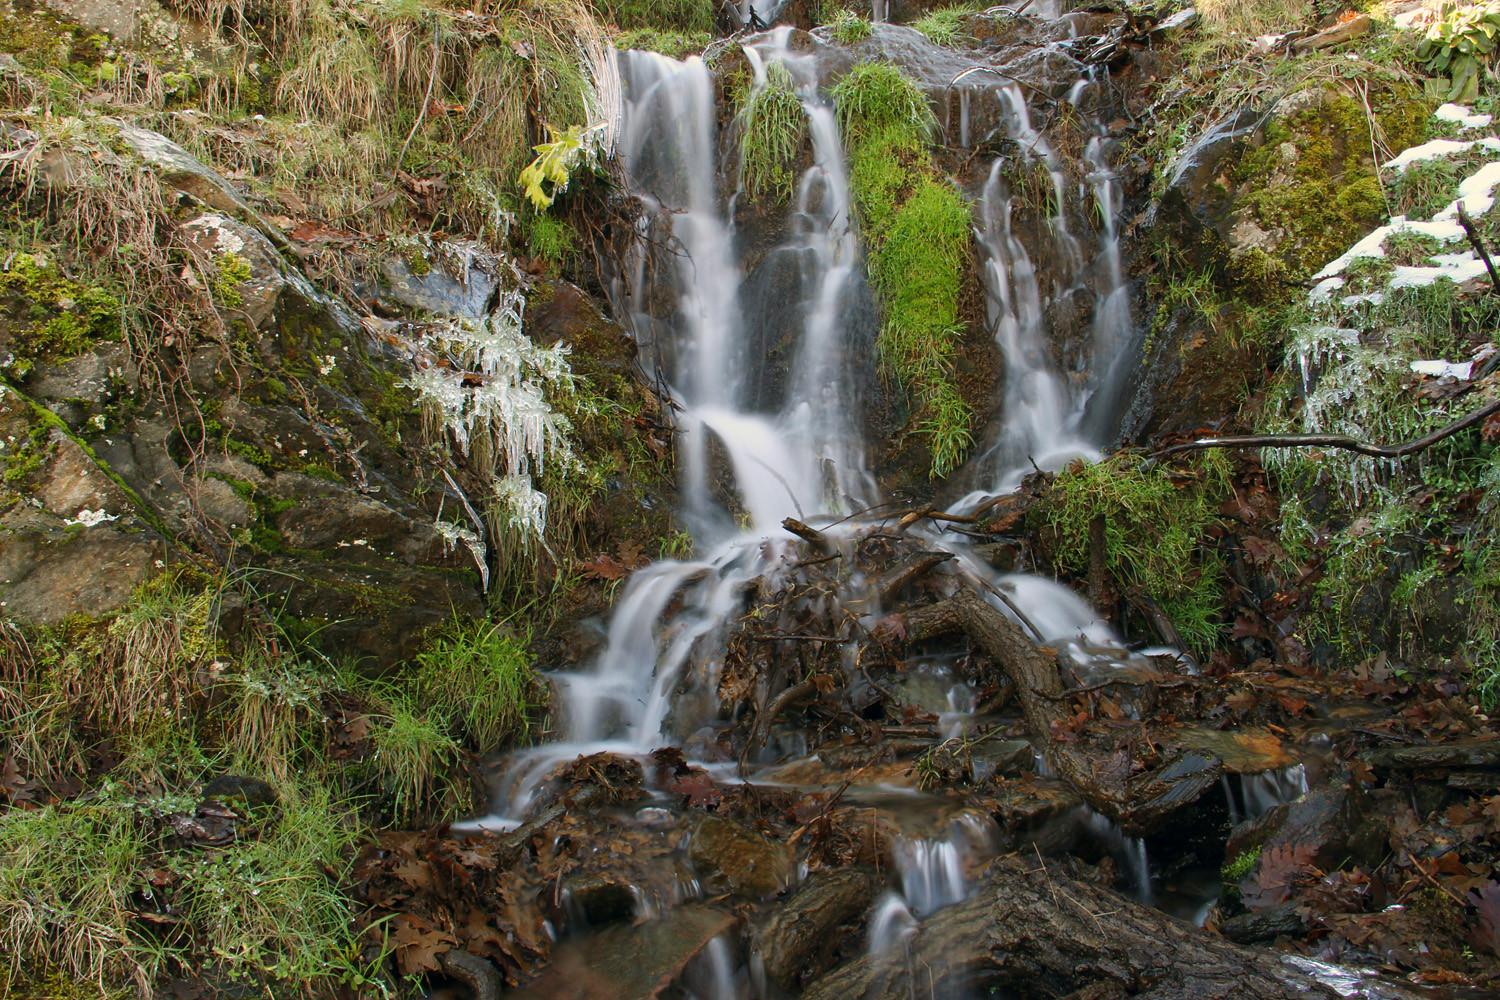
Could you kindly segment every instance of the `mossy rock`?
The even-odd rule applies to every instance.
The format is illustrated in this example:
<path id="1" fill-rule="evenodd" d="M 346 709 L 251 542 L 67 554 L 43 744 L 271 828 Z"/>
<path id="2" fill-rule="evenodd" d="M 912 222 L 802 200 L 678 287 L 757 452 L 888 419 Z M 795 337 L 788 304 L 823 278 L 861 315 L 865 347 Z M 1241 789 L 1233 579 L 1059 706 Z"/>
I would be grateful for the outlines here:
<path id="1" fill-rule="evenodd" d="M 1238 193 L 1237 234 L 1231 254 L 1235 259 L 1259 249 L 1265 256 L 1253 258 L 1240 269 L 1247 282 L 1261 281 L 1276 270 L 1273 259 L 1285 264 L 1287 278 L 1300 279 L 1317 270 L 1380 224 L 1389 212 L 1378 174 L 1371 133 L 1382 134 L 1389 152 L 1395 153 L 1423 140 L 1432 109 L 1430 100 L 1414 88 L 1397 87 L 1371 94 L 1369 114 L 1359 100 L 1331 87 L 1300 92 L 1280 102 L 1264 130 L 1258 147 L 1243 157 L 1229 175 Z"/>

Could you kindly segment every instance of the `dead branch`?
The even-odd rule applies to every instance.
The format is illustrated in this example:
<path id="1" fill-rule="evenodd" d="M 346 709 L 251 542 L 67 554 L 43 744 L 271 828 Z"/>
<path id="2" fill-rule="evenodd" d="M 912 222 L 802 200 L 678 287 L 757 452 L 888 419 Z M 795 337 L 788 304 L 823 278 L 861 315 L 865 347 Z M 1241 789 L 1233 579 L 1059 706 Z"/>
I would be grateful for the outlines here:
<path id="1" fill-rule="evenodd" d="M 831 540 L 823 533 L 794 518 L 788 517 L 781 522 L 784 529 L 813 545 L 825 554 L 830 554 L 836 549 Z"/>
<path id="2" fill-rule="evenodd" d="M 915 553 L 882 574 L 876 583 L 875 588 L 882 606 L 888 604 L 901 591 L 911 584 L 924 577 L 939 565 L 954 558 L 953 554 L 946 552 L 924 552 Z"/>
<path id="3" fill-rule="evenodd" d="M 1500 292 L 1500 275 L 1497 270 L 1472 219 L 1467 212 L 1464 206 L 1463 199 L 1458 200 L 1458 220 L 1474 250 L 1485 264 L 1491 280 L 1493 291 Z"/>
<path id="4" fill-rule="evenodd" d="M 1426 450 L 1439 442 L 1500 412 L 1500 399 L 1495 401 L 1425 436 L 1393 446 L 1384 446 L 1340 435 L 1288 434 L 1245 435 L 1208 438 L 1177 444 L 1155 452 L 1155 457 L 1186 451 L 1213 448 L 1279 448 L 1324 447 L 1346 450 L 1373 457 L 1392 459 L 1405 457 Z"/>

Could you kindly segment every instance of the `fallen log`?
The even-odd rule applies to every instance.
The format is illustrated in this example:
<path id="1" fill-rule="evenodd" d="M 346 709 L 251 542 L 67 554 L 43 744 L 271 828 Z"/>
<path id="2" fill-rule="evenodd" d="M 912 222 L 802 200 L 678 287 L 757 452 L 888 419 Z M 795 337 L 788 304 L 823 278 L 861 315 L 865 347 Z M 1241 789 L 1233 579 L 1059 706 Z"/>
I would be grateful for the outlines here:
<path id="1" fill-rule="evenodd" d="M 767 974 L 785 990 L 792 991 L 821 951 L 826 953 L 831 942 L 829 937 L 838 925 L 855 918 L 869 906 L 875 895 L 876 881 L 860 870 L 847 869 L 821 872 L 804 882 L 787 902 L 780 907 L 758 935 L 758 953 L 762 956 Z"/>
<path id="2" fill-rule="evenodd" d="M 882 574 L 877 580 L 875 588 L 882 605 L 889 604 L 901 590 L 925 576 L 939 565 L 954 558 L 953 554 L 946 552 L 928 552 L 924 551 L 915 553 Z"/>
<path id="3" fill-rule="evenodd" d="M 955 609 L 964 632 L 996 660 L 1015 685 L 1025 721 L 1035 737 L 1042 742 L 1044 755 L 1056 774 L 1068 782 L 1091 807 L 1116 822 L 1127 835 L 1140 836 L 1157 831 L 1171 815 L 1217 784 L 1223 768 L 1217 757 L 1197 751 L 1185 752 L 1152 771 L 1124 779 L 1085 752 L 1073 748 L 1052 737 L 1053 728 L 1070 714 L 1056 661 L 1028 638 L 1023 629 L 973 592 L 964 590 L 947 602 Z M 936 612 L 928 612 L 934 620 L 943 620 Z"/>
<path id="4" fill-rule="evenodd" d="M 955 992 L 983 995 L 989 990 L 1033 1000 L 1046 998 L 1131 996 L 1137 1000 L 1301 1000 L 1339 996 L 1272 952 L 1231 943 L 1054 866 L 1050 868 L 1039 859 L 1011 856 L 993 862 L 980 889 L 968 900 L 933 914 L 902 946 L 841 965 L 808 985 L 802 1000 L 903 1000 Z"/>

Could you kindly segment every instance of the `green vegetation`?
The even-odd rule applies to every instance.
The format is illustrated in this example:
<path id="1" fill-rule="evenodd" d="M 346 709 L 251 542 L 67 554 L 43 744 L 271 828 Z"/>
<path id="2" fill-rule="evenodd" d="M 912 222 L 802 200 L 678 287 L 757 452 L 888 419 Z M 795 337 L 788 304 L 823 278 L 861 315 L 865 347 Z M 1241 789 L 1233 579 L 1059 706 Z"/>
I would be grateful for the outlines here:
<path id="1" fill-rule="evenodd" d="M 1206 21 L 1217 30 L 1226 34 L 1252 38 L 1263 34 L 1288 31 L 1313 20 L 1313 5 L 1305 0 L 1204 0 L 1197 6 Z"/>
<path id="2" fill-rule="evenodd" d="M 714 8 L 711 0 L 601 0 L 599 7 L 610 21 L 625 30 L 646 29 L 684 34 L 708 34 L 714 31 Z"/>
<path id="3" fill-rule="evenodd" d="M 831 35 L 833 41 L 841 45 L 852 45 L 868 39 L 874 31 L 870 21 L 850 10 L 845 9 L 840 11 L 830 23 Z"/>
<path id="4" fill-rule="evenodd" d="M 148 989 L 161 974 L 214 962 L 220 975 L 264 985 L 362 984 L 372 972 L 359 959 L 346 883 L 355 846 L 382 811 L 402 822 L 422 823 L 451 817 L 472 800 L 465 764 L 473 753 L 524 738 L 541 698 L 522 637 L 500 626 L 457 620 L 432 638 L 409 673 L 372 682 L 349 669 L 336 669 L 287 629 L 253 630 L 230 640 L 217 627 L 217 613 L 246 583 L 182 572 L 165 574 L 139 590 L 126 610 L 104 621 L 71 620 L 48 630 L 0 625 L 0 752 L 21 782 L 70 779 L 84 789 L 41 807 L 0 809 L 0 939 L 12 981 L 58 971 L 71 978 Z M 227 838 L 207 845 L 194 841 L 195 811 L 211 779 L 215 797 L 234 811 Z"/>
<path id="5" fill-rule="evenodd" d="M 29 326 L 13 334 L 18 363 L 26 370 L 36 361 L 62 359 L 78 355 L 100 340 L 119 339 L 121 335 L 119 299 L 101 287 L 81 283 L 67 276 L 54 257 L 42 253 L 18 253 L 0 271 L 0 299 L 13 301 L 10 314 L 29 319 Z"/>
<path id="6" fill-rule="evenodd" d="M 780 62 L 766 66 L 765 83 L 750 96 L 741 115 L 742 131 L 740 148 L 742 186 L 752 198 L 770 195 L 783 200 L 792 194 L 797 177 L 797 160 L 806 139 L 807 127 L 806 113 L 789 71 Z"/>
<path id="7" fill-rule="evenodd" d="M 1480 4 L 1448 6 L 1443 12 L 1443 16 L 1430 26 L 1416 51 L 1416 60 L 1431 74 L 1449 76 L 1450 86 L 1434 88 L 1448 101 L 1469 102 L 1478 97 L 1483 76 L 1496 62 L 1496 36 L 1500 31 L 1500 3 L 1492 1 Z"/>
<path id="8" fill-rule="evenodd" d="M 968 22 L 982 7 L 975 4 L 960 4 L 962 5 L 929 11 L 920 18 L 911 24 L 912 28 L 920 32 L 935 44 L 953 47 L 971 39 L 972 36 L 968 29 Z"/>
<path id="9" fill-rule="evenodd" d="M 411 682 L 417 702 L 430 714 L 443 720 L 446 726 L 483 752 L 526 739 L 545 696 L 533 668 L 533 659 L 528 650 L 529 637 L 503 625 L 455 621 L 432 637 L 427 648 L 417 656 Z"/>
<path id="10" fill-rule="evenodd" d="M 944 476 L 958 466 L 971 443 L 971 409 L 957 387 L 952 362 L 962 330 L 958 306 L 961 282 L 972 250 L 968 204 L 959 191 L 934 168 L 926 145 L 937 124 L 922 88 L 893 65 L 867 63 L 854 67 L 834 88 L 833 95 L 851 160 L 851 182 L 865 237 L 870 272 L 886 313 L 879 341 L 882 362 L 914 399 L 914 426 L 932 451 L 931 475 Z"/>
<path id="11" fill-rule="evenodd" d="M 1315 93 L 1296 113 L 1274 119 L 1266 128 L 1266 144 L 1242 159 L 1236 169 L 1233 181 L 1251 188 L 1243 201 L 1264 229 L 1287 234 L 1274 255 L 1286 263 L 1288 277 L 1299 279 L 1323 266 L 1388 216 L 1388 204 L 1373 164 L 1370 137 L 1372 128 L 1384 137 L 1380 157 L 1418 142 L 1424 136 L 1431 110 L 1426 100 L 1399 87 L 1376 103 L 1373 118 L 1357 98 L 1331 87 Z"/>
<path id="12" fill-rule="evenodd" d="M 636 50 L 653 51 L 677 60 L 684 59 L 691 55 L 702 53 L 714 39 L 708 32 L 682 32 L 662 31 L 651 28 L 641 28 L 620 33 L 614 37 L 615 47 L 622 50 Z"/>
<path id="13" fill-rule="evenodd" d="M 1223 565 L 1215 549 L 1202 544 L 1207 532 L 1221 519 L 1217 509 L 1229 494 L 1228 461 L 1221 453 L 1205 453 L 1196 472 L 1182 477 L 1162 465 L 1142 471 L 1138 458 L 1122 453 L 1098 463 L 1075 462 L 1057 476 L 1046 502 L 1031 516 L 1035 525 L 1048 533 L 1054 565 L 1082 578 L 1090 568 L 1090 525 L 1097 516 L 1105 519 L 1106 569 L 1123 590 L 1135 589 L 1160 603 L 1192 652 L 1203 654 L 1217 643 L 1223 599 Z"/>
<path id="14" fill-rule="evenodd" d="M 1254 867 L 1261 855 L 1263 849 L 1258 846 L 1254 849 L 1245 851 L 1224 865 L 1221 871 L 1221 878 L 1224 884 L 1228 886 L 1236 885 L 1246 877 Z"/>

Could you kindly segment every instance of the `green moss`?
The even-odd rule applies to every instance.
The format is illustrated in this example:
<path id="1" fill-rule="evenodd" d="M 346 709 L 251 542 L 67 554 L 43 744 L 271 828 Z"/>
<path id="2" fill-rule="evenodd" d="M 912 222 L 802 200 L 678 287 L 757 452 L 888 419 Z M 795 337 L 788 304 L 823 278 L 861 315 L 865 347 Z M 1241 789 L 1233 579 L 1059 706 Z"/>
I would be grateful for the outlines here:
<path id="1" fill-rule="evenodd" d="M 17 331 L 14 338 L 18 368 L 28 370 L 32 363 L 72 357 L 87 352 L 94 342 L 120 338 L 120 301 L 104 289 L 83 284 L 65 276 L 55 260 L 43 254 L 20 253 L 16 255 L 7 269 L 0 273 L 0 297 L 17 301 L 12 313 L 28 324 Z"/>
<path id="2" fill-rule="evenodd" d="M 742 185 L 752 200 L 767 194 L 783 200 L 791 195 L 797 178 L 796 163 L 806 137 L 807 125 L 806 113 L 789 71 L 778 62 L 767 66 L 765 84 L 750 96 L 741 115 L 742 134 L 740 148 Z"/>
<path id="3" fill-rule="evenodd" d="M 253 275 L 249 262 L 235 253 L 227 253 L 217 260 L 217 271 L 214 281 L 214 291 L 218 300 L 229 307 L 241 306 L 242 300 L 239 287 Z"/>
<path id="4" fill-rule="evenodd" d="M 953 362 L 962 328 L 959 315 L 961 284 L 973 249 L 969 208 L 960 191 L 936 170 L 925 147 L 936 122 L 921 86 L 892 65 L 867 63 L 854 68 L 835 86 L 833 94 L 850 153 L 852 187 L 866 241 L 869 269 L 885 312 L 879 342 L 881 362 L 913 398 L 914 428 L 931 451 L 931 475 L 942 476 L 956 469 L 971 443 L 972 411 L 957 387 Z"/>
<path id="5" fill-rule="evenodd" d="M 526 228 L 526 241 L 528 250 L 536 257 L 555 264 L 562 262 L 567 255 L 576 249 L 578 242 L 577 232 L 566 219 L 545 211 L 528 210 L 524 216 Z"/>
<path id="6" fill-rule="evenodd" d="M 1225 864 L 1221 872 L 1222 882 L 1232 885 L 1240 882 L 1248 875 L 1259 859 L 1263 849 L 1258 846 L 1251 850 L 1243 852 L 1233 859 Z"/>
<path id="7" fill-rule="evenodd" d="M 1275 119 L 1267 126 L 1264 146 L 1243 158 L 1234 171 L 1234 182 L 1249 188 L 1243 202 L 1264 229 L 1288 234 L 1277 250 L 1294 278 L 1303 278 L 1335 257 L 1386 218 L 1388 207 L 1377 176 L 1370 135 L 1377 128 L 1392 152 L 1422 140 L 1431 108 L 1428 102 L 1408 89 L 1393 84 L 1390 90 L 1372 98 L 1375 103 L 1373 123 L 1360 102 L 1333 87 L 1323 90 L 1315 101 L 1291 115 Z"/>
<path id="8" fill-rule="evenodd" d="M 702 53 L 713 41 L 713 36 L 707 32 L 687 32 L 665 31 L 652 28 L 640 28 L 620 33 L 614 39 L 615 47 L 622 50 L 637 50 L 657 52 L 670 58 L 681 60 L 691 55 Z"/>
<path id="9" fill-rule="evenodd" d="M 1106 532 L 1106 566 L 1112 578 L 1124 589 L 1135 587 L 1160 603 L 1192 652 L 1202 654 L 1218 639 L 1223 587 L 1223 565 L 1216 550 L 1202 544 L 1207 530 L 1219 520 L 1218 508 L 1229 493 L 1227 459 L 1220 453 L 1204 454 L 1200 483 L 1180 485 L 1163 465 L 1142 471 L 1136 458 L 1124 453 L 1095 464 L 1077 462 L 1059 474 L 1046 501 L 1029 517 L 1049 538 L 1057 567 L 1082 578 L 1090 569 L 1090 526 L 1096 516 L 1104 516 Z"/>

